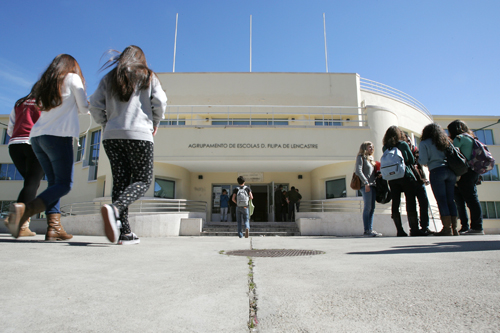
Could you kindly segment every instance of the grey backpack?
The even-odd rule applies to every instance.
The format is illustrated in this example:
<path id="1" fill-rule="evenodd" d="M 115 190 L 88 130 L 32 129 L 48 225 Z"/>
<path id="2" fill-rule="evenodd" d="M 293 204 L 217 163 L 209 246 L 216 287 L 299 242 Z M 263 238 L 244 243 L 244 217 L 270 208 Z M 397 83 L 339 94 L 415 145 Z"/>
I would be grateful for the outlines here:
<path id="1" fill-rule="evenodd" d="M 247 190 L 246 192 L 247 186 L 240 186 L 238 189 L 236 197 L 237 205 L 239 207 L 248 207 L 249 203 L 249 196 Z"/>

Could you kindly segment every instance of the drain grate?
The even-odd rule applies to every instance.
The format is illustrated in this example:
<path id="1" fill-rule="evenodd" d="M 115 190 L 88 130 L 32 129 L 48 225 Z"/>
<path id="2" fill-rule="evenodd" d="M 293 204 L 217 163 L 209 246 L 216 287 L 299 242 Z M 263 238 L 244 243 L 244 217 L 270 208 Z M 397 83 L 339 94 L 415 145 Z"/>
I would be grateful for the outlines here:
<path id="1" fill-rule="evenodd" d="M 306 256 L 324 254 L 326 253 L 322 251 L 312 250 L 283 249 L 264 249 L 262 250 L 254 249 L 252 250 L 241 250 L 231 251 L 225 252 L 225 254 L 235 256 L 258 257 L 280 257 L 301 256 Z"/>

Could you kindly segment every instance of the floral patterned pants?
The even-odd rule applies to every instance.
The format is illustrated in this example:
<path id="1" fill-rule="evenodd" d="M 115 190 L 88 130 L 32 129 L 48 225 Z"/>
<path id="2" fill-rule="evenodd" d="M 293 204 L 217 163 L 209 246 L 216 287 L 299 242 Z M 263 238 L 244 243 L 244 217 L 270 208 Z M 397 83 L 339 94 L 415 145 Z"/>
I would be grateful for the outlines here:
<path id="1" fill-rule="evenodd" d="M 154 143 L 149 141 L 122 139 L 105 139 L 102 143 L 110 162 L 113 180 L 112 199 L 113 205 L 116 206 L 120 213 L 120 220 L 122 224 L 121 234 L 127 234 L 131 232 L 130 226 L 128 220 L 128 206 L 144 195 L 149 188 L 152 181 L 153 175 Z"/>

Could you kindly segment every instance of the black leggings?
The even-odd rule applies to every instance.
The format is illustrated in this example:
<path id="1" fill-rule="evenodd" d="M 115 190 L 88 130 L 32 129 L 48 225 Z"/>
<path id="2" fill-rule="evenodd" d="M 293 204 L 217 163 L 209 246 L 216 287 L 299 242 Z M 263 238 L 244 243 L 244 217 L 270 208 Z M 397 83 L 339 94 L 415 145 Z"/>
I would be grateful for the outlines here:
<path id="1" fill-rule="evenodd" d="M 152 181 L 153 175 L 154 143 L 149 141 L 121 139 L 106 139 L 102 143 L 110 162 L 112 172 L 113 182 L 112 197 L 113 205 L 117 207 L 120 213 L 120 220 L 122 224 L 121 234 L 127 234 L 131 232 L 130 225 L 128 221 L 128 206 L 144 195 L 149 188 Z"/>
<path id="2" fill-rule="evenodd" d="M 18 196 L 17 202 L 23 203 L 27 203 L 34 200 L 41 181 L 44 176 L 44 172 L 30 144 L 11 144 L 9 147 L 9 153 L 15 166 L 24 179 L 23 187 Z"/>

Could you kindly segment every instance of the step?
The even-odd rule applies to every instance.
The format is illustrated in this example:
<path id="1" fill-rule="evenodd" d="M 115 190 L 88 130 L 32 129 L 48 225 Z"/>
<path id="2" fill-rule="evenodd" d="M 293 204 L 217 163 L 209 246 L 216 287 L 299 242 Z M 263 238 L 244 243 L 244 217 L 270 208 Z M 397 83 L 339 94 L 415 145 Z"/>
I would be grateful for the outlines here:
<path id="1" fill-rule="evenodd" d="M 278 236 L 279 237 L 296 236 L 300 236 L 300 232 L 295 233 L 293 232 L 252 232 L 253 231 L 249 232 L 249 237 L 262 237 L 260 236 L 269 237 L 274 237 Z M 204 231 L 199 235 L 202 236 L 220 236 L 237 237 L 237 231 L 231 232 L 215 231 L 211 232 L 213 231 L 206 232 L 208 231 Z"/>
<path id="2" fill-rule="evenodd" d="M 300 232 L 295 222 L 251 222 L 250 236 L 300 236 Z M 237 236 L 237 222 L 209 222 L 203 229 L 202 236 Z"/>

